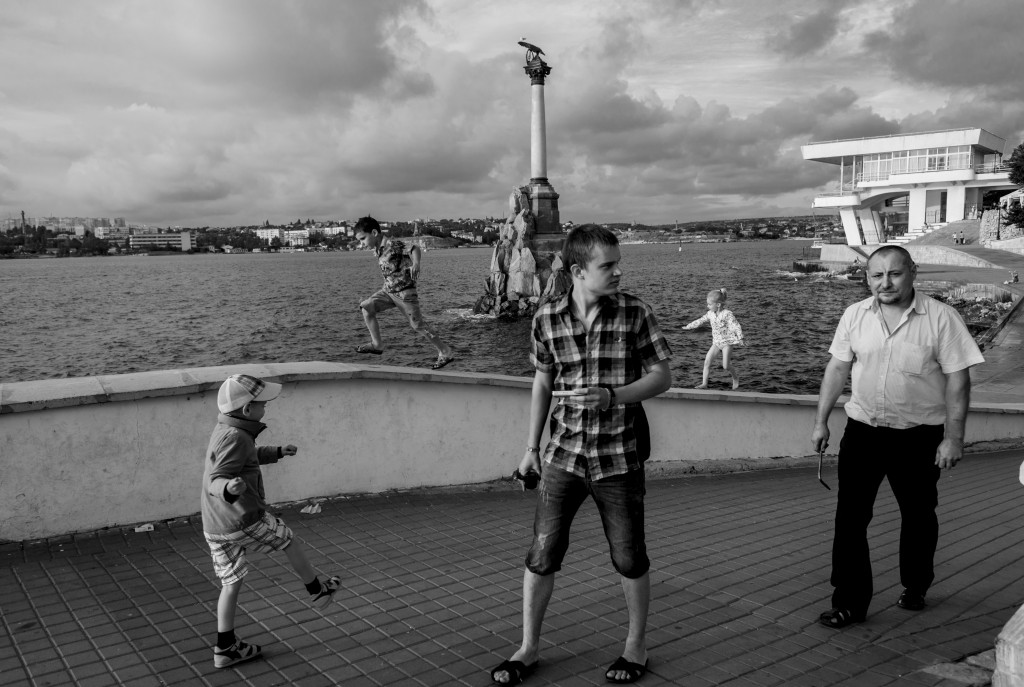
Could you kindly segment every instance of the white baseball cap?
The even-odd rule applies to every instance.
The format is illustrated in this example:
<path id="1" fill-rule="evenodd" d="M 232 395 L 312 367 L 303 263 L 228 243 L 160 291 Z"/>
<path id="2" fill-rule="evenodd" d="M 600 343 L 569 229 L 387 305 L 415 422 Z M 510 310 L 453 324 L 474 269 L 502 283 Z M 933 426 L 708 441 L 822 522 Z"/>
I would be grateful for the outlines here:
<path id="1" fill-rule="evenodd" d="M 282 389 L 282 385 L 265 381 L 249 375 L 241 374 L 235 374 L 224 381 L 218 392 L 218 407 L 221 413 L 229 413 L 242 407 L 252 401 L 266 402 L 272 400 L 278 396 Z"/>

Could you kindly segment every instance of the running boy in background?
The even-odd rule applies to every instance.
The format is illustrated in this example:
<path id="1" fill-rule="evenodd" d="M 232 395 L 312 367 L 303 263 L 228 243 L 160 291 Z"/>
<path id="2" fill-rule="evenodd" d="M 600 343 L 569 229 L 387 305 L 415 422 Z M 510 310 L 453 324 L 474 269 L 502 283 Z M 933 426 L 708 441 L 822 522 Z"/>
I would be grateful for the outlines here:
<path id="1" fill-rule="evenodd" d="M 684 329 L 693 329 L 710 323 L 713 341 L 708 351 L 704 362 L 702 383 L 696 389 L 707 389 L 711 365 L 718 354 L 722 353 L 722 368 L 730 373 L 732 380 L 732 390 L 738 389 L 739 378 L 734 365 L 731 361 L 731 350 L 734 345 L 744 345 L 742 329 L 732 312 L 725 308 L 726 296 L 726 288 L 710 291 L 707 297 L 708 312 L 700 318 L 682 327 Z"/>
<path id="2" fill-rule="evenodd" d="M 364 248 L 373 249 L 384 277 L 384 287 L 359 304 L 371 338 L 371 343 L 358 346 L 356 352 L 377 355 L 383 354 L 383 345 L 376 314 L 397 306 L 406 315 L 413 330 L 425 336 L 438 351 L 438 356 L 431 369 L 440 369 L 456 359 L 450 346 L 441 340 L 423 318 L 419 306 L 416 282 L 420 271 L 421 251 L 418 244 L 407 250 L 403 242 L 383 235 L 378 222 L 369 215 L 358 220 L 354 229 L 354 234 Z"/>
<path id="3" fill-rule="evenodd" d="M 620 574 L 628 613 L 628 631 L 623 652 L 604 672 L 606 681 L 622 684 L 637 682 L 647 671 L 646 627 L 650 594 L 649 560 L 645 542 L 644 519 L 645 473 L 634 424 L 638 403 L 666 391 L 671 385 L 670 350 L 650 307 L 637 297 L 619 291 L 621 254 L 615 234 L 595 224 L 573 228 L 563 243 L 562 260 L 573 281 L 566 295 L 540 308 L 532 321 L 531 359 L 535 367 L 528 434 L 524 457 L 517 468 L 521 475 L 540 474 L 540 494 L 536 501 L 533 542 L 525 560 L 522 643 L 518 651 L 491 671 L 492 683 L 517 686 L 536 669 L 539 659 L 541 627 L 569 541 L 571 523 L 583 502 L 590 495 L 597 504 L 615 569 Z M 546 448 L 539 446 L 554 394 L 562 401 L 552 412 L 550 438 Z"/>
<path id="4" fill-rule="evenodd" d="M 258 657 L 262 648 L 237 639 L 234 632 L 237 601 L 243 579 L 249 570 L 246 558 L 246 550 L 260 552 L 283 551 L 306 587 L 312 604 L 321 608 L 328 606 L 340 584 L 339 577 L 330 577 L 321 583 L 307 558 L 302 543 L 282 521 L 266 511 L 267 506 L 260 465 L 277 462 L 281 457 L 296 455 L 295 445 L 281 447 L 255 446 L 255 439 L 267 426 L 259 421 L 264 417 L 267 403 L 280 393 L 282 386 L 238 373 L 228 378 L 221 386 L 218 395 L 219 422 L 214 429 L 206 452 L 201 497 L 201 508 L 204 534 L 212 553 L 215 572 L 222 584 L 217 610 L 217 640 L 214 652 L 215 668 L 224 668 Z"/>

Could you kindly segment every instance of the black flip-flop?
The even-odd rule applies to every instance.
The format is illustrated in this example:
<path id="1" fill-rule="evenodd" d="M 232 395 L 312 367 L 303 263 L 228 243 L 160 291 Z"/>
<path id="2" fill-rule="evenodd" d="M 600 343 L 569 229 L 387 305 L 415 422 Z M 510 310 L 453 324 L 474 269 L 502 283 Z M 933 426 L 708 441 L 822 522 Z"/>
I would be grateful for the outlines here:
<path id="1" fill-rule="evenodd" d="M 539 663 L 539 659 L 529 666 L 520 661 L 509 660 L 505 660 L 490 672 L 491 679 L 494 684 L 505 685 L 519 685 L 535 671 Z M 507 672 L 509 675 L 509 682 L 499 682 L 494 675 L 499 672 Z"/>
<path id="2" fill-rule="evenodd" d="M 374 348 L 371 344 L 363 344 L 356 347 L 356 352 L 365 354 L 382 355 L 383 350 Z"/>
<path id="3" fill-rule="evenodd" d="M 607 681 L 614 684 L 631 684 L 637 682 L 646 674 L 649 661 L 642 664 L 631 662 L 621 656 L 605 670 L 605 676 Z M 622 671 L 627 673 L 627 678 L 617 678 L 609 676 L 608 673 Z"/>

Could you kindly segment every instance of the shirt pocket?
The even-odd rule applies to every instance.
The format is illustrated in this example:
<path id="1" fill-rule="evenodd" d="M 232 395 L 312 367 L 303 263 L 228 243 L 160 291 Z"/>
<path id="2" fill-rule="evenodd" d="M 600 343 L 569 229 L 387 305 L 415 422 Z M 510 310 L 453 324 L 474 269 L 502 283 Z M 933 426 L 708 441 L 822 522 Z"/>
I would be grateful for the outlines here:
<path id="1" fill-rule="evenodd" d="M 899 346 L 896 352 L 896 366 L 898 370 L 906 374 L 913 375 L 921 375 L 925 373 L 927 364 L 930 357 L 931 347 L 909 343 L 904 343 Z"/>

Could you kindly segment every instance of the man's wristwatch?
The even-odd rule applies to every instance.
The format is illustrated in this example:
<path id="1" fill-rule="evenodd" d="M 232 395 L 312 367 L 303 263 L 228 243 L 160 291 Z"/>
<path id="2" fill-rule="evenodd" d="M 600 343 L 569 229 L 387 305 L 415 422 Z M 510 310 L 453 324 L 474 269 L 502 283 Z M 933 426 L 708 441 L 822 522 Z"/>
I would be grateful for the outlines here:
<path id="1" fill-rule="evenodd" d="M 616 403 L 616 399 L 614 389 L 609 386 L 605 387 L 609 393 L 609 400 L 606 409 L 613 407 Z"/>

